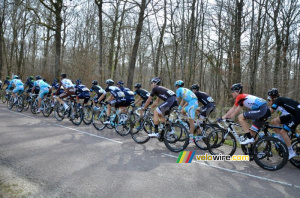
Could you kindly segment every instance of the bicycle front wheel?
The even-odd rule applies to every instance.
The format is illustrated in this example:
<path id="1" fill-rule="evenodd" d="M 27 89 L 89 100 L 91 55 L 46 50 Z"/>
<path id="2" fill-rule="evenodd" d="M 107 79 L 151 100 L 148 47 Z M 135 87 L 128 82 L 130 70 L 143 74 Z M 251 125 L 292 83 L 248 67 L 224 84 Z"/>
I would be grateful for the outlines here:
<path id="1" fill-rule="evenodd" d="M 207 136 L 215 130 L 214 128 L 208 125 L 203 126 L 205 127 L 196 126 L 195 131 L 194 129 L 194 133 L 197 137 L 195 138 L 195 142 L 194 142 L 197 147 L 202 150 L 207 150 L 206 140 Z"/>
<path id="2" fill-rule="evenodd" d="M 94 112 L 93 113 L 92 120 L 93 126 L 96 127 L 94 128 L 98 130 L 102 130 L 107 126 L 102 122 L 105 122 L 107 117 L 106 112 L 104 111 L 96 111 Z"/>
<path id="3" fill-rule="evenodd" d="M 17 99 L 18 101 L 16 107 L 18 112 L 22 112 L 24 108 L 24 97 L 21 95 L 19 95 Z"/>
<path id="4" fill-rule="evenodd" d="M 220 155 L 218 154 L 227 155 L 232 155 L 235 153 L 236 149 L 236 140 L 232 133 L 224 133 L 224 131 L 220 129 L 217 129 L 208 135 L 206 140 L 208 151 L 213 155 Z"/>
<path id="5" fill-rule="evenodd" d="M 132 138 L 135 142 L 139 144 L 143 144 L 149 141 L 150 139 L 151 138 L 147 135 L 153 131 L 154 131 L 154 127 L 151 122 L 149 118 L 145 121 L 140 120 L 142 119 L 136 119 L 131 125 L 131 134 Z"/>
<path id="6" fill-rule="evenodd" d="M 52 112 L 51 102 L 49 100 L 45 100 L 44 103 L 44 108 L 42 112 L 44 116 L 45 117 L 49 117 Z"/>
<path id="7" fill-rule="evenodd" d="M 54 116 L 58 121 L 62 121 L 64 118 L 65 117 L 64 112 L 65 112 L 64 108 L 62 104 L 57 103 L 54 109 Z"/>
<path id="8" fill-rule="evenodd" d="M 265 136 L 261 139 L 258 140 L 254 145 L 254 154 L 253 158 L 254 160 L 257 164 L 258 165 L 264 169 L 273 171 L 281 169 L 288 161 L 288 154 L 289 156 L 288 150 L 285 144 L 277 138 Z"/>
<path id="9" fill-rule="evenodd" d="M 93 110 L 91 106 L 89 105 L 85 106 L 84 105 L 83 112 L 83 122 L 87 125 L 91 124 L 92 122 L 93 114 Z"/>
<path id="10" fill-rule="evenodd" d="M 189 143 L 189 134 L 186 128 L 182 125 L 177 123 L 173 123 L 168 130 L 166 126 L 166 130 L 164 136 L 164 142 L 166 146 L 170 151 L 174 152 L 178 152 L 182 151 L 186 149 Z"/>
<path id="11" fill-rule="evenodd" d="M 130 121 L 128 115 L 124 113 L 121 113 L 118 118 L 117 121 L 116 126 L 115 124 L 115 129 L 116 131 L 119 135 L 124 136 L 128 135 L 130 132 Z"/>
<path id="12" fill-rule="evenodd" d="M 294 157 L 295 158 L 290 159 L 290 163 L 295 166 L 295 167 L 300 168 L 300 144 L 299 139 L 295 139 L 297 140 L 292 141 L 292 144 L 291 145 L 293 149 L 298 156 Z"/>
<path id="13" fill-rule="evenodd" d="M 74 105 L 72 111 L 74 112 L 71 112 L 71 120 L 74 125 L 80 125 L 83 119 L 83 113 L 82 109 L 81 109 L 76 105 Z M 72 116 L 73 113 L 73 118 Z"/>

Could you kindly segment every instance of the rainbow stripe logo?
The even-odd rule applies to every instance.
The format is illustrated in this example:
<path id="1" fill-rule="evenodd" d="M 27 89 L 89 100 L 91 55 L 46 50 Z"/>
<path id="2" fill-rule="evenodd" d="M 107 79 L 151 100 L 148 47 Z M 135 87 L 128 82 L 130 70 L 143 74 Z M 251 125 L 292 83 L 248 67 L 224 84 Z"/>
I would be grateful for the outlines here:
<path id="1" fill-rule="evenodd" d="M 181 151 L 177 160 L 176 163 L 191 163 L 193 158 L 195 154 L 195 151 Z"/>

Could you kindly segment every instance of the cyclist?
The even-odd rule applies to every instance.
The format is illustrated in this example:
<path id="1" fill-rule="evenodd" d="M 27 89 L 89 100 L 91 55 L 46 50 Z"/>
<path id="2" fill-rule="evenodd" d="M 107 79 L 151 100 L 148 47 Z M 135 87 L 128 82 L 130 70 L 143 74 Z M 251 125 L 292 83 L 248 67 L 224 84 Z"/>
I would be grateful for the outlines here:
<path id="1" fill-rule="evenodd" d="M 75 94 L 77 95 L 76 97 L 76 101 L 80 108 L 81 108 L 81 104 L 79 103 L 79 99 L 84 99 L 84 101 L 83 105 L 87 104 L 88 100 L 89 102 L 90 96 L 90 90 L 84 85 L 82 83 L 81 79 L 78 79 L 74 82 L 76 83 L 75 87 L 76 89 Z"/>
<path id="2" fill-rule="evenodd" d="M 161 82 L 161 80 L 159 77 L 155 77 L 151 79 L 152 87 L 153 88 L 151 93 L 144 106 L 143 109 L 144 110 L 148 107 L 151 101 L 154 96 L 157 96 L 157 98 L 154 102 L 152 106 L 152 107 L 157 106 L 160 101 L 163 100 L 163 103 L 158 106 L 154 112 L 154 119 L 153 117 L 155 128 L 155 133 L 149 134 L 147 135 L 150 137 L 157 137 L 159 138 L 158 128 L 159 122 L 159 117 L 161 121 L 165 123 L 165 120 L 164 115 L 169 115 L 171 109 L 174 107 L 178 106 L 178 103 L 176 99 L 176 95 L 173 91 L 166 88 L 162 86 L 159 86 Z M 165 125 L 168 126 L 168 123 Z"/>
<path id="3" fill-rule="evenodd" d="M 37 75 L 36 78 L 36 82 L 35 80 L 34 85 L 32 89 L 31 93 L 34 93 L 36 88 L 39 87 L 39 94 L 38 99 L 39 97 L 38 104 L 38 111 L 37 109 L 36 113 L 40 113 L 41 109 L 40 106 L 41 108 L 41 102 L 45 95 L 46 94 L 48 94 L 50 90 L 50 85 L 42 80 L 41 76 Z"/>
<path id="4" fill-rule="evenodd" d="M 14 103 L 18 102 L 17 101 L 17 96 L 14 94 L 19 93 L 23 93 L 24 89 L 24 85 L 20 79 L 20 77 L 16 75 L 14 75 L 13 78 L 13 80 L 11 80 L 9 86 L 7 88 L 9 91 L 14 85 L 14 88 L 12 92 L 12 96 L 14 97 Z"/>
<path id="5" fill-rule="evenodd" d="M 7 89 L 10 83 L 10 76 L 7 76 L 6 79 L 3 84 L 3 88 L 6 84 L 7 85 L 6 88 Z"/>
<path id="6" fill-rule="evenodd" d="M 59 93 L 58 89 L 59 91 L 62 85 L 63 89 L 64 87 L 64 92 L 62 94 L 61 93 L 57 99 L 60 104 L 63 104 L 63 106 L 66 112 L 70 107 L 62 100 L 62 99 L 68 96 L 75 95 L 75 86 L 70 79 L 67 79 L 67 75 L 65 74 L 61 74 L 61 80 L 59 84 L 58 88 L 56 92 L 56 97 Z"/>
<path id="7" fill-rule="evenodd" d="M 97 80 L 93 80 L 92 82 L 92 86 L 90 90 L 90 92 L 94 92 L 93 91 L 98 95 L 94 97 L 93 100 L 94 110 L 96 111 L 101 107 L 97 107 L 97 103 L 105 100 L 106 98 L 106 93 L 104 89 L 100 86 L 99 87 L 98 82 Z M 103 95 L 105 96 L 101 98 L 101 100 L 98 99 Z"/>
<path id="8" fill-rule="evenodd" d="M 147 90 L 140 88 L 143 86 L 139 83 L 136 83 L 134 86 L 135 90 L 134 95 L 138 95 L 139 96 L 136 102 L 134 103 L 135 105 L 141 103 L 141 107 L 143 107 L 148 98 L 149 98 L 150 94 Z M 153 100 L 150 102 L 150 106 L 152 104 Z"/>
<path id="9" fill-rule="evenodd" d="M 26 81 L 24 85 L 24 91 L 28 86 L 28 89 L 26 91 L 26 96 L 28 97 L 31 92 L 33 87 L 34 87 L 34 82 L 35 84 L 34 78 L 35 77 L 31 76 L 27 78 Z M 37 94 L 38 94 L 40 89 L 39 87 L 35 87 L 35 89 L 34 93 Z"/>
<path id="10" fill-rule="evenodd" d="M 289 132 L 294 129 L 296 129 L 297 126 L 300 122 L 300 103 L 296 101 L 289 98 L 282 97 L 281 98 L 277 89 L 273 88 L 273 89 L 268 91 L 268 95 L 270 96 L 273 101 L 273 103 L 271 107 L 271 113 L 274 113 L 277 108 L 281 106 L 282 107 L 288 112 L 291 114 L 284 117 L 280 116 L 280 117 L 275 119 L 273 122 L 279 124 L 277 125 L 283 124 L 283 129 L 280 130 L 279 133 L 285 142 L 288 148 L 289 152 L 289 159 L 293 158 L 294 157 L 298 155 L 294 152 L 294 151 L 291 145 L 291 140 L 288 136 L 287 132 Z"/>
<path id="11" fill-rule="evenodd" d="M 176 91 L 176 96 L 178 101 L 180 97 L 182 99 L 178 107 L 178 111 L 182 109 L 182 113 L 185 114 L 187 114 L 189 118 L 190 128 L 190 143 L 191 143 L 197 138 L 194 134 L 194 126 L 195 112 L 198 106 L 198 103 L 196 95 L 190 90 L 186 88 L 183 88 L 184 84 L 185 83 L 181 80 L 177 80 L 175 83 Z"/>
<path id="12" fill-rule="evenodd" d="M 58 80 L 54 78 L 52 83 L 51 86 L 51 93 L 52 91 L 51 98 L 52 98 L 51 101 L 51 107 L 54 107 L 54 95 L 55 95 L 57 90 L 59 86 Z M 64 88 L 62 86 L 58 92 L 58 95 L 62 94 L 64 92 Z"/>
<path id="13" fill-rule="evenodd" d="M 210 113 L 214 111 L 215 109 L 215 104 L 213 98 L 206 93 L 204 92 L 199 91 L 199 85 L 195 84 L 194 83 L 191 87 L 192 92 L 197 96 L 198 100 L 203 106 L 199 109 L 196 110 L 196 113 L 198 113 L 200 119 L 204 120 L 204 119 L 210 115 Z"/>
<path id="14" fill-rule="evenodd" d="M 222 116 L 222 120 L 227 118 L 231 119 L 235 117 L 241 110 L 243 106 L 251 110 L 238 115 L 238 119 L 240 124 L 241 124 L 244 131 L 250 131 L 244 135 L 247 138 L 241 139 L 240 145 L 241 144 L 245 144 L 254 143 L 256 135 L 266 119 L 271 115 L 269 108 L 268 108 L 266 100 L 263 99 L 256 96 L 251 95 L 243 93 L 243 87 L 241 83 L 236 83 L 231 86 L 231 90 L 232 96 L 235 100 L 235 102 L 233 106 L 226 114 Z M 250 129 L 249 126 L 247 122 L 247 119 L 255 120 L 254 121 L 252 125 Z"/>
<path id="15" fill-rule="evenodd" d="M 124 86 L 124 82 L 121 80 L 117 82 L 117 86 L 120 90 L 124 92 L 125 96 L 125 99 L 122 104 L 122 107 L 127 107 L 132 104 L 134 104 L 135 101 L 134 92 L 129 89 L 130 88 L 125 88 Z M 121 112 L 124 113 L 125 113 L 125 108 L 121 108 Z M 123 122 L 121 121 L 125 121 L 127 120 L 123 120 L 126 118 L 121 118 L 120 121 Z"/>
<path id="16" fill-rule="evenodd" d="M 110 122 L 111 107 L 113 107 L 117 108 L 124 105 L 126 101 L 125 97 L 125 93 L 119 88 L 116 86 L 112 86 L 114 85 L 114 81 L 111 79 L 106 80 L 106 82 L 107 87 L 105 88 L 106 93 L 102 95 L 99 99 L 100 100 L 101 100 L 105 97 L 107 93 L 110 93 L 110 95 L 106 101 L 107 101 L 107 119 L 104 123 L 103 121 L 104 124 L 109 124 Z"/>

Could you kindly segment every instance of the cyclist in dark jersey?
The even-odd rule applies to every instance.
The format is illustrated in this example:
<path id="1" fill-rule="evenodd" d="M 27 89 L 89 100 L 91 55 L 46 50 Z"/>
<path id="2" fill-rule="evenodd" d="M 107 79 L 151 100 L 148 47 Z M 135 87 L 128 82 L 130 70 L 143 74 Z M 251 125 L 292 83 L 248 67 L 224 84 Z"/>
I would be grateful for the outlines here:
<path id="1" fill-rule="evenodd" d="M 81 108 L 81 104 L 79 103 L 79 99 L 84 99 L 83 107 L 89 100 L 90 98 L 90 90 L 84 85 L 82 83 L 81 79 L 78 79 L 74 82 L 76 83 L 75 87 L 76 91 L 75 89 L 75 95 L 77 95 L 76 97 L 76 101 L 80 108 Z"/>
<path id="2" fill-rule="evenodd" d="M 6 79 L 3 84 L 3 89 L 5 85 L 7 85 L 6 88 L 7 91 L 9 89 L 7 89 L 10 84 L 11 80 L 10 81 L 10 76 L 7 76 Z M 12 87 L 11 91 L 13 89 Z"/>
<path id="3" fill-rule="evenodd" d="M 191 89 L 193 92 L 197 97 L 199 102 L 203 105 L 200 109 L 201 110 L 197 109 L 196 111 L 201 119 L 204 119 L 209 116 L 211 112 L 215 110 L 215 104 L 213 98 L 206 93 L 204 92 L 199 91 L 199 85 L 195 84 L 194 83 L 191 87 Z"/>
<path id="4" fill-rule="evenodd" d="M 117 108 L 124 105 L 126 103 L 125 94 L 124 92 L 120 90 L 117 86 L 112 86 L 114 85 L 114 81 L 111 79 L 107 79 L 106 82 L 107 88 L 105 89 L 106 93 L 102 95 L 99 99 L 100 100 L 101 100 L 105 97 L 107 93 L 110 93 L 110 95 L 107 100 L 106 99 L 108 105 L 107 106 L 107 120 L 104 122 L 102 123 L 107 124 L 111 123 L 110 122 L 110 119 L 111 107 L 113 107 Z"/>
<path id="5" fill-rule="evenodd" d="M 94 111 L 95 110 L 97 111 L 100 107 L 97 107 L 97 104 L 106 99 L 106 93 L 104 89 L 100 86 L 99 87 L 98 82 L 97 80 L 93 80 L 92 83 L 92 88 L 91 86 L 90 92 L 94 92 L 98 95 L 93 98 Z M 103 97 L 99 100 L 99 98 L 103 95 L 105 96 Z M 101 104 L 99 105 L 101 106 Z"/>
<path id="6" fill-rule="evenodd" d="M 126 101 L 124 102 L 122 106 L 126 107 L 130 105 L 131 104 L 133 104 L 135 100 L 134 96 L 134 92 L 129 89 L 130 88 L 126 88 L 122 85 L 124 85 L 124 82 L 122 81 L 118 81 L 117 83 L 117 87 L 122 91 L 124 92 Z"/>
<path id="7" fill-rule="evenodd" d="M 246 144 L 253 143 L 255 142 L 254 138 L 255 138 L 257 133 L 264 123 L 264 122 L 271 114 L 269 109 L 267 105 L 267 101 L 261 98 L 251 95 L 243 93 L 243 87 L 241 83 L 237 83 L 233 85 L 232 84 L 231 91 L 232 95 L 235 100 L 235 102 L 233 106 L 226 114 L 222 116 L 222 120 L 227 118 L 231 119 L 235 117 L 242 109 L 243 105 L 244 106 L 250 110 L 239 115 L 238 118 L 239 122 L 242 126 L 242 127 L 245 132 L 249 131 L 249 132 L 245 134 L 246 139 L 242 140 L 241 140 L 240 144 Z M 252 125 L 250 129 L 249 126 L 247 122 L 247 119 L 254 120 L 253 124 Z"/>
<path id="8" fill-rule="evenodd" d="M 134 94 L 139 96 L 139 97 L 135 103 L 135 104 L 139 104 L 140 102 L 142 103 L 141 106 L 143 107 L 148 98 L 149 98 L 150 94 L 147 90 L 140 88 L 143 86 L 139 83 L 137 83 L 137 85 L 136 83 L 134 87 L 135 89 L 135 90 Z M 153 100 L 150 102 L 150 106 L 152 104 Z"/>
<path id="9" fill-rule="evenodd" d="M 147 136 L 152 137 L 159 137 L 158 128 L 159 123 L 159 119 L 163 122 L 165 123 L 165 120 L 164 115 L 168 115 L 173 107 L 178 106 L 178 103 L 176 99 L 176 95 L 173 91 L 161 86 L 159 86 L 162 80 L 158 77 L 156 77 L 151 80 L 152 86 L 152 91 L 143 108 L 145 110 L 149 105 L 154 96 L 157 96 L 157 98 L 154 102 L 152 106 L 153 107 L 157 106 L 160 101 L 163 100 L 164 102 L 158 106 L 154 112 L 154 117 L 153 119 L 155 127 L 155 133 L 150 134 Z"/>
<path id="10" fill-rule="evenodd" d="M 283 125 L 283 129 L 279 131 L 280 136 L 281 135 L 285 142 L 288 148 L 289 152 L 289 159 L 293 158 L 294 157 L 298 155 L 294 152 L 294 151 L 291 145 L 291 140 L 288 136 L 287 132 L 291 131 L 292 129 L 294 130 L 300 122 L 300 103 L 296 101 L 289 98 L 284 97 L 280 97 L 278 90 L 273 88 L 272 90 L 269 90 L 268 94 L 274 102 L 273 103 L 271 107 L 271 113 L 274 113 L 277 108 L 279 107 L 283 107 L 286 111 L 290 113 L 290 119 L 287 121 L 279 118 L 275 121 L 281 125 L 282 121 L 286 121 Z"/>

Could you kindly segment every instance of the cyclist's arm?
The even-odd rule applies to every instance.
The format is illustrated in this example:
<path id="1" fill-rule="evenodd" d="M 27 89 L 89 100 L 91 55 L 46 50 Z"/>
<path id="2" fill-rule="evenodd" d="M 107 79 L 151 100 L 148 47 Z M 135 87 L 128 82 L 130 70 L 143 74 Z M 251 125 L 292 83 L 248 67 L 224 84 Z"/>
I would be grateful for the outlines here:
<path id="1" fill-rule="evenodd" d="M 159 105 L 159 104 L 161 100 L 161 99 L 157 97 L 157 98 L 153 103 L 151 107 L 152 109 Z"/>
<path id="2" fill-rule="evenodd" d="M 236 106 L 234 105 L 223 117 L 222 115 L 222 119 L 226 119 L 227 118 L 231 119 L 237 115 L 240 111 L 242 107 L 240 106 Z"/>
<path id="3" fill-rule="evenodd" d="M 271 112 L 272 115 L 275 111 L 273 108 L 269 108 Z"/>
<path id="4" fill-rule="evenodd" d="M 145 110 L 149 105 L 153 97 L 151 96 L 149 96 L 143 108 Z M 152 107 L 154 105 L 153 103 Z"/>
<path id="5" fill-rule="evenodd" d="M 34 93 L 35 87 L 34 85 L 31 91 L 31 93 Z"/>
<path id="6" fill-rule="evenodd" d="M 111 94 L 106 101 L 110 102 L 110 101 L 114 99 L 114 96 Z M 102 95 L 104 95 L 103 93 L 101 96 L 100 98 L 102 97 Z M 99 100 L 100 101 L 102 100 L 99 99 Z"/>
<path id="7" fill-rule="evenodd" d="M 141 102 L 142 101 L 142 97 L 140 95 L 138 99 L 134 104 L 137 104 Z"/>

